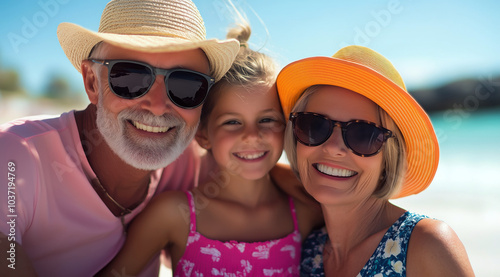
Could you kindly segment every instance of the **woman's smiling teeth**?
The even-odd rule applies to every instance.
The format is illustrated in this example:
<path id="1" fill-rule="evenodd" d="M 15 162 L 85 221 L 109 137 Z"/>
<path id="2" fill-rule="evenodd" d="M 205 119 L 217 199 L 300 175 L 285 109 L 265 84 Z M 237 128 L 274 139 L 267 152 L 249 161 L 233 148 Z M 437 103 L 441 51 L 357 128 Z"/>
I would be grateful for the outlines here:
<path id="1" fill-rule="evenodd" d="M 248 153 L 235 153 L 233 154 L 239 158 L 247 160 L 252 160 L 257 159 L 265 155 L 266 154 L 265 150 L 264 152 Z"/>
<path id="2" fill-rule="evenodd" d="M 168 131 L 169 129 L 169 127 L 156 127 L 150 126 L 140 123 L 136 121 L 132 121 L 132 123 L 137 129 L 149 132 L 156 133 L 163 133 Z"/>
<path id="3" fill-rule="evenodd" d="M 315 164 L 314 167 L 320 172 L 327 175 L 335 177 L 345 177 L 343 178 L 351 177 L 357 174 L 357 172 L 345 169 L 335 168 L 331 167 L 321 164 Z"/>

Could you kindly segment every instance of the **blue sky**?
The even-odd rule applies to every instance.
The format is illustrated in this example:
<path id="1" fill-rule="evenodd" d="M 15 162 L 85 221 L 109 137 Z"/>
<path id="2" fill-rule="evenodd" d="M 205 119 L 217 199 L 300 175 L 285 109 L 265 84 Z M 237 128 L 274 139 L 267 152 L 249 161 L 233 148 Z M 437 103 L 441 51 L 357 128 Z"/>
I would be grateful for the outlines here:
<path id="1" fill-rule="evenodd" d="M 250 45 L 253 49 L 260 49 L 275 58 L 279 65 L 283 66 L 295 60 L 311 56 L 330 56 L 343 46 L 350 44 L 358 44 L 370 47 L 387 57 L 398 68 L 409 89 L 427 87 L 460 77 L 470 77 L 487 78 L 492 75 L 500 74 L 500 19 L 498 15 L 500 1 L 438 1 L 394 0 L 322 1 L 232 0 L 235 4 L 247 14 L 253 29 Z M 0 67 L 16 68 L 21 74 L 23 85 L 32 93 L 36 94 L 43 89 L 49 78 L 55 74 L 67 77 L 75 90 L 83 90 L 79 75 L 67 59 L 58 42 L 56 32 L 58 24 L 62 22 L 71 22 L 97 31 L 101 14 L 108 0 L 20 0 L 16 1 L 1 1 L 0 6 Z M 228 27 L 234 21 L 222 0 L 194 0 L 204 19 L 208 38 L 224 38 Z"/>

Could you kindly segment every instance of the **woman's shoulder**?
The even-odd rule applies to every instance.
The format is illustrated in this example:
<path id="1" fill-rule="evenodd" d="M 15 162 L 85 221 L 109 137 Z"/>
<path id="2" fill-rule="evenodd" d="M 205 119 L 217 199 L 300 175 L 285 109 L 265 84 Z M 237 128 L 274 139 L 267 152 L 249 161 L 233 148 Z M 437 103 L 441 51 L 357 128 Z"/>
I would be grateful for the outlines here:
<path id="1" fill-rule="evenodd" d="M 417 223 L 412 233 L 408 247 L 408 260 L 407 271 L 414 276 L 473 276 L 472 269 L 464 246 L 456 233 L 449 225 L 442 221 L 430 218 L 424 218 Z"/>
<path id="2" fill-rule="evenodd" d="M 426 252 L 429 250 L 441 251 L 448 247 L 453 246 L 459 239 L 456 233 L 449 225 L 442 221 L 436 219 L 428 218 L 424 218 L 418 222 L 414 228 L 411 236 L 410 245 L 412 244 L 419 245 L 418 249 L 426 250 Z"/>
<path id="3" fill-rule="evenodd" d="M 436 248 L 440 248 L 444 244 L 448 242 L 453 241 L 459 238 L 450 226 L 444 222 L 439 220 L 425 217 L 420 220 L 416 224 L 412 233 L 411 240 L 413 242 L 420 245 L 424 245 L 427 247 Z M 437 245 L 441 244 L 441 246 Z"/>

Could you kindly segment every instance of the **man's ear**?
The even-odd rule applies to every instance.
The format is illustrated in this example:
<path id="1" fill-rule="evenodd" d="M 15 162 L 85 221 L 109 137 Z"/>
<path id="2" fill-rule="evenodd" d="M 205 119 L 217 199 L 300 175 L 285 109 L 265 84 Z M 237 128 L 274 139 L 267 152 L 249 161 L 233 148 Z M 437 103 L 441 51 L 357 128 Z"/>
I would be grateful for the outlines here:
<path id="1" fill-rule="evenodd" d="M 97 104 L 98 100 L 99 89 L 98 82 L 97 74 L 92 67 L 93 63 L 92 62 L 88 60 L 83 60 L 81 66 L 81 71 L 83 79 L 84 86 L 90 102 L 95 105 Z"/>
<path id="2" fill-rule="evenodd" d="M 207 150 L 211 149 L 211 145 L 209 141 L 206 128 L 202 128 L 200 127 L 196 133 L 195 138 L 198 144 L 203 148 Z"/>

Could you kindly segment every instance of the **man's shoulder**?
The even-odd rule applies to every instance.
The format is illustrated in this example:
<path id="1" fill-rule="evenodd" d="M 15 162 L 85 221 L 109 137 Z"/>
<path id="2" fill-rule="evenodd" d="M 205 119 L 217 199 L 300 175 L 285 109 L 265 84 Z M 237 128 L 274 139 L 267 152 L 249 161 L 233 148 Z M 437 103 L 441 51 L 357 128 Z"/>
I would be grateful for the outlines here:
<path id="1" fill-rule="evenodd" d="M 68 129 L 74 120 L 74 116 L 73 111 L 58 115 L 41 115 L 25 117 L 13 120 L 9 122 L 0 125 L 0 140 L 2 135 L 9 134 L 16 136 L 21 139 L 28 139 L 42 135 L 48 133 L 54 132 L 54 131 L 58 132 L 62 130 Z"/>

